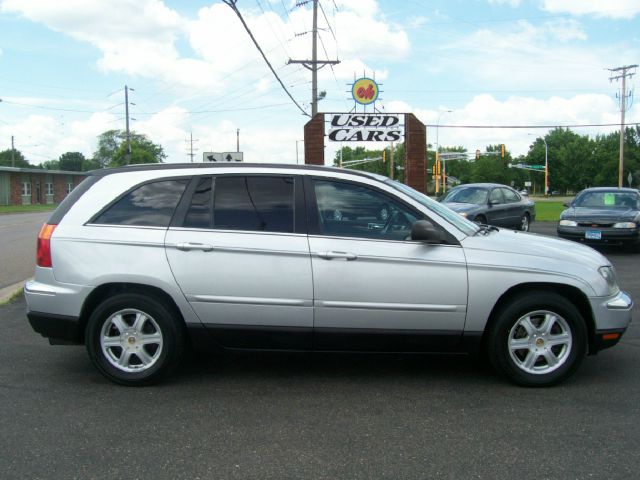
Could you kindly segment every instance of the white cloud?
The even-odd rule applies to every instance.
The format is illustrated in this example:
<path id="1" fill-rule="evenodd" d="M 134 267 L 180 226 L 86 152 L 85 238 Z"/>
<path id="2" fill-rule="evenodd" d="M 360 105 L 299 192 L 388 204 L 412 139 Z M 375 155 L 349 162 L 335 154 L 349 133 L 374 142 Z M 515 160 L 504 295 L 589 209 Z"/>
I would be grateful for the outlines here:
<path id="1" fill-rule="evenodd" d="M 515 86 L 519 89 L 564 91 L 572 89 L 602 91 L 609 86 L 607 73 L 604 69 L 609 65 L 623 64 L 631 59 L 640 57 L 640 48 L 631 42 L 615 43 L 597 46 L 583 42 L 586 37 L 579 24 L 569 21 L 551 21 L 536 27 L 527 21 L 521 21 L 509 28 L 478 30 L 465 37 L 461 37 L 444 46 L 434 50 L 440 72 L 444 72 L 448 75 L 462 75 L 471 80 L 476 91 L 501 89 L 510 90 Z"/>
<path id="2" fill-rule="evenodd" d="M 616 19 L 630 19 L 636 16 L 640 11 L 640 0 L 618 0 L 614 1 L 592 0 L 544 0 L 542 9 L 552 13 L 567 13 L 578 16 L 585 15 L 592 15 L 598 17 L 606 17 Z"/>

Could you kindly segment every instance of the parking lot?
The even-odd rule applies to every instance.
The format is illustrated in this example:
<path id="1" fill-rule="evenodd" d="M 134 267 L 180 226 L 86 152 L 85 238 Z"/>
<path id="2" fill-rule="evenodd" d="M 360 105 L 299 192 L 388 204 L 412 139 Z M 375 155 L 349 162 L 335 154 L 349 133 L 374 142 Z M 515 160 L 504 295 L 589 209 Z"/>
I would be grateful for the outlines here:
<path id="1" fill-rule="evenodd" d="M 0 307 L 0 470 L 2 478 L 241 478 L 369 478 L 485 478 L 551 479 L 636 478 L 640 464 L 638 423 L 640 419 L 640 376 L 636 370 L 640 360 L 640 331 L 636 320 L 617 347 L 587 358 L 576 375 L 560 386 L 544 389 L 523 389 L 507 383 L 477 358 L 430 356 L 396 356 L 276 354 L 235 355 L 223 358 L 192 358 L 167 382 L 151 388 L 124 388 L 108 383 L 92 366 L 83 347 L 51 346 L 31 330 L 24 315 L 24 300 Z M 640 302 L 640 255 L 610 249 L 602 252 L 616 265 L 621 286 Z M 537 223 L 532 231 L 554 235 L 554 224 Z"/>

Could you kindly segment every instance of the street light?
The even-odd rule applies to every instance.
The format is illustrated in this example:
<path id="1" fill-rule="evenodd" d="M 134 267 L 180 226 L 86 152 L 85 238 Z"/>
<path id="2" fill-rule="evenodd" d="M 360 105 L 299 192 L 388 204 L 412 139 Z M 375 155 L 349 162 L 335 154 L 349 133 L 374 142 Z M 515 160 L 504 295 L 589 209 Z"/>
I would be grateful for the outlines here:
<path id="1" fill-rule="evenodd" d="M 548 145 L 545 138 L 544 137 L 540 137 L 544 143 L 545 147 L 545 171 L 544 192 L 545 196 L 548 196 L 549 177 L 548 160 Z M 531 136 L 534 134 L 527 134 Z"/>
<path id="2" fill-rule="evenodd" d="M 443 114 L 448 113 L 452 113 L 452 110 L 447 110 L 440 112 L 436 125 L 436 162 L 439 158 L 439 147 L 440 149 L 439 140 L 439 126 L 440 120 Z M 442 179 L 443 193 L 447 192 L 446 191 L 446 160 L 443 160 L 442 165 Z"/>

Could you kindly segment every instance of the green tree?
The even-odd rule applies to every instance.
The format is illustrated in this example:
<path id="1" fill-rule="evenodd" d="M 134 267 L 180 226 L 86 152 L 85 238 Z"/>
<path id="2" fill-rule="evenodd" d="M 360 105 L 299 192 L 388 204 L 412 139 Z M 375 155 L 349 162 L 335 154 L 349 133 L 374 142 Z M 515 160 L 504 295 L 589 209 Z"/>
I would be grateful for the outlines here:
<path id="1" fill-rule="evenodd" d="M 127 146 L 126 142 L 121 143 L 112 160 L 108 166 L 121 166 L 131 164 L 161 163 L 166 157 L 163 148 L 159 145 L 155 144 L 144 135 L 134 134 L 131 138 L 131 156 L 127 163 Z"/>
<path id="2" fill-rule="evenodd" d="M 15 166 L 17 168 L 33 168 L 33 167 L 19 150 L 14 149 L 12 152 L 11 148 L 0 152 L 0 166 L 4 166 L 9 167 Z"/>
<path id="3" fill-rule="evenodd" d="M 60 162 L 61 161 L 53 159 L 55 160 L 49 160 L 45 161 L 40 164 L 40 167 L 47 170 L 60 170 Z"/>
<path id="4" fill-rule="evenodd" d="M 153 163 L 161 163 L 166 157 L 162 146 L 153 143 L 146 135 L 130 132 L 131 150 L 131 157 L 127 163 L 126 132 L 121 130 L 109 130 L 101 134 L 98 138 L 98 148 L 93 156 L 93 161 L 101 167 L 112 166 L 120 166 L 128 164 Z"/>
<path id="5" fill-rule="evenodd" d="M 86 159 L 82 153 L 78 152 L 66 152 L 60 156 L 59 161 L 60 170 L 73 171 L 83 171 L 83 165 Z"/>

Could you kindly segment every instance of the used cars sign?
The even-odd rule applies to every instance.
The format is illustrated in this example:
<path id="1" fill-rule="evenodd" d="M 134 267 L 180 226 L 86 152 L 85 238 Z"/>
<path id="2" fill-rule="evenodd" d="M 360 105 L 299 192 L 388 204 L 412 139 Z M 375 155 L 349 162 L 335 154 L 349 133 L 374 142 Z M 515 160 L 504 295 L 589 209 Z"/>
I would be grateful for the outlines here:
<path id="1" fill-rule="evenodd" d="M 402 127 L 399 114 L 335 114 L 331 116 L 329 135 L 329 140 L 341 142 L 354 141 L 372 141 L 391 142 L 400 140 L 402 136 Z"/>

